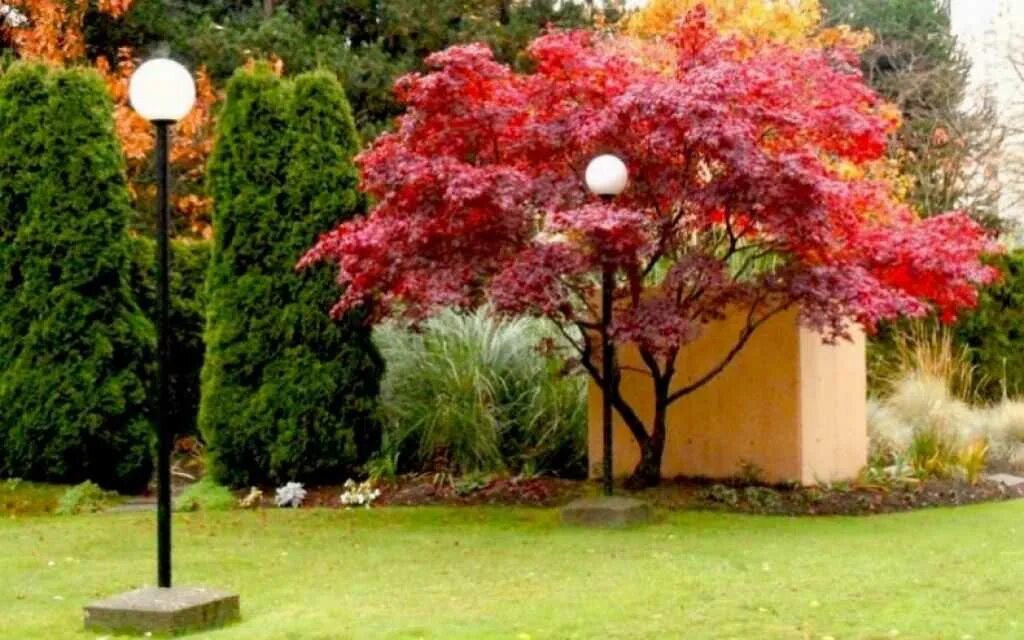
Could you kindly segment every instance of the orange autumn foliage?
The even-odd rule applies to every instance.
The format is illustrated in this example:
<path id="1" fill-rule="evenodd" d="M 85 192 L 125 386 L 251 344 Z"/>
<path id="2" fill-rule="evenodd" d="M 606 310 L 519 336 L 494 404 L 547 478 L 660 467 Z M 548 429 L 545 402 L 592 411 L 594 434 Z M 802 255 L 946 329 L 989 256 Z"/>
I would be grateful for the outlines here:
<path id="1" fill-rule="evenodd" d="M 121 49 L 116 67 L 103 57 L 96 60 L 96 67 L 104 78 L 115 101 L 115 116 L 116 128 L 127 160 L 133 195 L 136 199 L 152 197 L 152 185 L 140 186 L 138 178 L 147 171 L 146 161 L 155 144 L 152 125 L 134 111 L 128 101 L 128 82 L 137 65 L 130 49 Z M 213 111 L 218 95 L 204 67 L 195 71 L 196 89 L 196 102 L 190 114 L 175 125 L 171 139 L 170 160 L 177 174 L 179 182 L 187 184 L 201 181 L 213 143 Z M 209 198 L 192 193 L 174 195 L 175 209 L 187 222 L 192 231 L 201 235 L 208 235 L 212 204 Z"/>
<path id="2" fill-rule="evenodd" d="M 89 6 L 89 0 L 24 0 L 13 7 L 26 18 L 26 23 L 15 27 L 8 26 L 3 30 L 3 39 L 9 41 L 15 51 L 22 57 L 60 65 L 77 60 L 84 56 L 85 46 L 82 30 L 85 14 Z M 123 15 L 130 7 L 132 0 L 99 0 L 97 6 L 99 10 L 115 17 Z"/>
<path id="3" fill-rule="evenodd" d="M 133 0 L 22 0 L 15 8 L 24 21 L 16 26 L 0 24 L 0 40 L 7 42 L 19 57 L 61 66 L 81 61 L 85 56 L 83 21 L 91 1 L 99 11 L 115 17 L 123 16 L 131 7 Z M 181 192 L 174 195 L 175 210 L 194 234 L 209 235 L 210 200 L 193 192 L 195 185 L 201 182 L 207 159 L 212 149 L 213 111 L 218 96 L 204 67 L 196 71 L 197 99 L 193 111 L 175 127 L 170 155 Z M 146 161 L 154 146 L 152 126 L 134 112 L 128 101 L 128 80 L 137 65 L 131 49 L 120 49 L 115 65 L 102 56 L 95 61 L 95 67 L 105 79 L 115 103 L 115 126 L 126 158 L 131 192 L 136 201 L 152 199 L 153 187 L 145 174 L 147 170 Z"/>

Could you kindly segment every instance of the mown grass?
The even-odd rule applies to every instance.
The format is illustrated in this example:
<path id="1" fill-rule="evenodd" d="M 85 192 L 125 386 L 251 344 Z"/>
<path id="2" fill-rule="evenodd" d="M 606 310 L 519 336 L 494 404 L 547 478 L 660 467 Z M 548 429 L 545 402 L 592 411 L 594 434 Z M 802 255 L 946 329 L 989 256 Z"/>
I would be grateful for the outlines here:
<path id="1" fill-rule="evenodd" d="M 1024 501 L 869 518 L 780 518 L 692 512 L 668 514 L 656 525 L 624 531 L 572 529 L 560 525 L 557 511 L 495 508 L 390 508 L 367 511 L 299 510 L 176 513 L 176 579 L 179 584 L 209 584 L 239 591 L 242 596 L 243 621 L 226 629 L 194 636 L 213 640 L 472 639 L 666 638 L 711 639 L 975 639 L 1024 637 L 1019 588 L 1024 562 Z M 92 599 L 128 589 L 153 580 L 153 515 L 133 513 L 0 519 L 0 602 L 4 602 L 0 636 L 29 640 L 97 637 L 81 631 L 81 607 Z"/>

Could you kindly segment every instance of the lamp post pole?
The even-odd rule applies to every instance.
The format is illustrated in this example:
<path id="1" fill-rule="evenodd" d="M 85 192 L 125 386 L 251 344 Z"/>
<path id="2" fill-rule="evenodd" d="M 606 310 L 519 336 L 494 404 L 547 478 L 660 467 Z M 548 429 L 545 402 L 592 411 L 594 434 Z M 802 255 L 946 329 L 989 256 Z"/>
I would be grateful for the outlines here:
<path id="1" fill-rule="evenodd" d="M 168 198 L 169 182 L 168 139 L 170 121 L 162 120 L 154 121 L 156 133 L 155 163 L 157 190 L 157 251 L 158 255 L 157 296 L 158 352 L 157 356 L 158 382 L 158 397 L 157 418 L 158 440 L 157 470 L 158 474 L 158 587 L 169 589 L 172 585 L 171 558 L 171 454 L 173 443 L 173 427 L 168 419 L 169 403 L 169 240 L 170 215 Z"/>
<path id="2" fill-rule="evenodd" d="M 172 635 L 187 631 L 196 631 L 224 624 L 239 618 L 239 598 L 236 594 L 204 587 L 173 587 L 171 552 L 171 460 L 174 426 L 169 419 L 169 360 L 170 356 L 169 307 L 169 236 L 170 228 L 168 143 L 171 125 L 185 117 L 193 107 L 195 100 L 195 84 L 189 72 L 180 64 L 168 58 L 155 58 L 145 62 L 136 69 L 129 82 L 129 100 L 134 110 L 155 127 L 155 173 L 157 188 L 156 214 L 157 218 L 157 393 L 156 421 L 157 437 L 157 586 L 136 589 L 85 606 L 85 627 L 90 630 L 104 633 L 114 629 L 139 635 L 150 635 L 151 629 L 158 628 Z"/>
<path id="3" fill-rule="evenodd" d="M 157 352 L 157 405 L 156 409 L 157 449 L 157 580 L 159 588 L 172 588 L 171 536 L 171 456 L 173 444 L 174 428 L 169 419 L 169 363 L 170 353 L 169 288 L 169 245 L 170 223 L 169 194 L 170 181 L 168 151 L 170 127 L 190 113 L 195 101 L 195 84 L 191 75 L 181 64 L 166 58 L 154 58 L 142 64 L 133 74 L 129 83 L 129 101 L 138 114 L 152 123 L 155 129 L 155 174 L 157 189 L 156 211 L 157 225 L 157 256 L 156 326 L 158 335 Z"/>
<path id="4" fill-rule="evenodd" d="M 610 334 L 614 310 L 615 267 L 611 263 L 602 266 L 601 289 L 601 311 L 600 326 L 602 369 L 602 431 L 603 451 L 602 470 L 603 492 L 607 497 L 614 494 L 613 468 L 613 413 L 612 394 L 617 388 L 617 377 L 615 345 Z M 613 155 L 606 154 L 593 158 L 585 171 L 585 179 L 588 189 L 606 204 L 610 204 L 626 187 L 628 180 L 628 171 L 622 160 Z"/>
<path id="5" fill-rule="evenodd" d="M 602 391 L 603 472 L 603 488 L 605 496 L 612 496 L 614 491 L 613 474 L 613 439 L 612 390 L 616 388 L 615 371 L 615 346 L 609 334 L 613 312 L 614 271 L 611 266 L 604 266 L 602 276 L 601 299 L 602 327 L 602 378 L 605 387 Z M 605 196 L 606 201 L 612 198 Z"/>

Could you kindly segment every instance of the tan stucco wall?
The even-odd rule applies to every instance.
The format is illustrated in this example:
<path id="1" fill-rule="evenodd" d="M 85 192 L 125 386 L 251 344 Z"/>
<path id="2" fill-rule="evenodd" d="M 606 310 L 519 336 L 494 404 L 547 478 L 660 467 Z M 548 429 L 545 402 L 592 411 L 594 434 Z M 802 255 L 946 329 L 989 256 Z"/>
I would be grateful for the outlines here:
<path id="1" fill-rule="evenodd" d="M 668 416 L 668 434 L 662 469 L 664 477 L 689 476 L 720 478 L 735 476 L 745 462 L 758 466 L 767 481 L 778 482 L 798 481 L 807 484 L 853 478 L 866 463 L 867 451 L 865 393 L 865 346 L 863 334 L 856 334 L 853 342 L 830 346 L 822 344 L 818 336 L 798 325 L 795 312 L 773 318 L 758 330 L 738 356 L 715 380 L 671 406 Z M 732 314 L 724 320 L 708 326 L 701 338 L 680 353 L 675 386 L 679 387 L 705 373 L 734 343 L 744 317 Z M 627 399 L 648 424 L 653 414 L 651 379 L 636 369 L 645 369 L 634 348 L 622 348 L 618 355 L 624 368 L 622 388 Z M 640 456 L 632 436 L 617 415 L 614 436 L 614 472 L 617 477 L 628 475 Z M 601 456 L 600 389 L 592 384 L 589 393 L 589 454 L 592 475 L 599 476 Z"/>

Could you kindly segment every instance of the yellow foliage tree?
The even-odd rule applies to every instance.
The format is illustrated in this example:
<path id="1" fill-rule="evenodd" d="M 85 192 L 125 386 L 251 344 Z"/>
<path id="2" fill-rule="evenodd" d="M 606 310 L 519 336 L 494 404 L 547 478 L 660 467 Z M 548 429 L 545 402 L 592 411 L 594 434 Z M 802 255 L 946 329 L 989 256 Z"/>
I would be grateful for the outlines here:
<path id="1" fill-rule="evenodd" d="M 657 37 L 673 32 L 675 24 L 693 10 L 702 5 L 722 33 L 745 38 L 757 43 L 774 43 L 797 47 L 805 46 L 830 47 L 841 45 L 859 49 L 870 42 L 870 35 L 843 27 L 822 29 L 822 9 L 818 0 L 650 0 L 642 9 L 623 18 L 626 33 L 643 38 Z"/>

